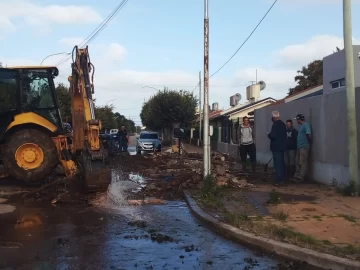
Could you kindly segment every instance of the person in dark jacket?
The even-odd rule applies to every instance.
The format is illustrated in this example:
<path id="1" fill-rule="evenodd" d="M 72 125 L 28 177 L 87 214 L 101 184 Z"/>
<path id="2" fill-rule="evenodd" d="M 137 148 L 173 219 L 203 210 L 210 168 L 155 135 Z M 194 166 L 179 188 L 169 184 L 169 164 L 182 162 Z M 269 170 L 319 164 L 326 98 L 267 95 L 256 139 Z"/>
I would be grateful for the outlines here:
<path id="1" fill-rule="evenodd" d="M 287 140 L 286 127 L 285 123 L 279 119 L 280 115 L 278 111 L 272 111 L 272 119 L 273 123 L 270 134 L 268 132 L 268 137 L 270 140 L 270 149 L 273 155 L 273 160 L 274 166 L 276 173 L 276 185 L 284 183 L 284 153 L 286 149 L 286 144 Z"/>
<path id="2" fill-rule="evenodd" d="M 121 126 L 121 128 L 118 132 L 119 138 L 119 145 L 120 143 L 119 148 L 120 148 L 122 152 L 126 152 L 127 151 L 128 143 L 128 136 L 127 132 L 125 128 L 125 126 Z"/>
<path id="3" fill-rule="evenodd" d="M 286 121 L 287 133 L 287 140 L 285 154 L 285 177 L 287 178 L 293 178 L 296 171 L 296 158 L 297 142 L 297 138 L 298 132 L 293 126 L 293 121 L 290 119 Z"/>

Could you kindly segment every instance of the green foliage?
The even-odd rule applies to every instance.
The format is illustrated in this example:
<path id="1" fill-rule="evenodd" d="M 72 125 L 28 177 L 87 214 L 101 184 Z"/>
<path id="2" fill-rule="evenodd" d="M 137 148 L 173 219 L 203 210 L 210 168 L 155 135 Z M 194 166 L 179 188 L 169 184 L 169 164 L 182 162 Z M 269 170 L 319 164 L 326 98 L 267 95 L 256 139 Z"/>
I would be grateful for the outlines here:
<path id="1" fill-rule="evenodd" d="M 197 104 L 197 100 L 192 93 L 186 91 L 182 91 L 170 90 L 166 88 L 162 91 L 160 91 L 153 96 L 146 102 L 143 105 L 142 110 L 140 115 L 143 125 L 151 129 L 156 130 L 167 128 L 172 128 L 172 123 L 179 122 L 186 127 L 195 119 L 195 115 Z"/>
<path id="2" fill-rule="evenodd" d="M 274 189 L 269 193 L 269 197 L 270 197 L 268 201 L 266 202 L 269 204 L 274 204 L 276 205 L 281 203 L 281 200 L 280 193 Z"/>
<path id="3" fill-rule="evenodd" d="M 317 86 L 322 84 L 323 82 L 323 61 L 321 60 L 316 60 L 306 65 L 308 66 L 303 66 L 301 70 L 297 71 L 298 75 L 294 78 L 297 83 L 297 84 L 294 88 L 290 88 L 288 94 L 291 95 L 304 90 L 308 89 L 308 88 Z"/>
<path id="4" fill-rule="evenodd" d="M 119 128 L 124 125 L 128 132 L 135 132 L 136 128 L 135 127 L 135 123 L 119 113 L 114 111 L 114 106 L 95 106 L 95 115 L 97 119 L 101 120 L 103 130 L 108 129 L 106 130 Z M 61 114 L 63 121 L 71 122 L 72 118 L 71 109 L 71 98 L 69 94 L 68 87 L 61 83 L 56 87 L 57 96 L 59 104 Z"/>
<path id="5" fill-rule="evenodd" d="M 70 122 L 71 120 L 71 96 L 70 98 L 68 87 L 66 87 L 63 83 L 59 83 L 57 87 L 56 88 L 56 94 L 58 99 L 59 107 L 62 119 L 66 122 Z"/>

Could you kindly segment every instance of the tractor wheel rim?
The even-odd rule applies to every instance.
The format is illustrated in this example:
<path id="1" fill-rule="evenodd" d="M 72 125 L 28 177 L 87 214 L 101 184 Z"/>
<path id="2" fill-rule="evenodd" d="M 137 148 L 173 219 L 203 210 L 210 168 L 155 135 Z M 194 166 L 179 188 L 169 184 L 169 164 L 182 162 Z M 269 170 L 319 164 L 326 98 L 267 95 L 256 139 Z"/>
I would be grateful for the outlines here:
<path id="1" fill-rule="evenodd" d="M 43 151 L 39 145 L 32 143 L 26 143 L 20 146 L 19 146 L 15 153 L 15 159 L 17 163 L 18 166 L 26 170 L 36 169 L 37 168 L 41 166 L 44 161 L 44 155 Z"/>

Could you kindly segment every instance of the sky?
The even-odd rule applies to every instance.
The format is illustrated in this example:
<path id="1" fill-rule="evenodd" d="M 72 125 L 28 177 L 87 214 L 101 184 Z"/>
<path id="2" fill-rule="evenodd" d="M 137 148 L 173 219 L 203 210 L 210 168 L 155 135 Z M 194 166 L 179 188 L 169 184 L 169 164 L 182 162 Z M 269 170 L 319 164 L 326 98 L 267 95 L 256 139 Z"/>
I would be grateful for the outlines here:
<path id="1" fill-rule="evenodd" d="M 117 111 L 141 125 L 140 113 L 143 102 L 160 89 L 167 87 L 171 89 L 193 91 L 198 96 L 199 71 L 203 72 L 203 54 L 204 0 L 129 0 L 126 5 L 98 36 L 88 44 L 91 60 L 96 69 L 94 78 L 96 105 L 113 105 Z M 231 61 L 209 81 L 209 103 L 218 102 L 221 110 L 229 107 L 229 97 L 237 93 L 242 95 L 241 103 L 246 102 L 246 86 L 256 79 L 264 81 L 267 86 L 261 93 L 261 98 L 271 97 L 277 99 L 283 98 L 294 84 L 294 80 L 297 70 L 314 60 L 320 59 L 336 50 L 336 46 L 343 49 L 342 0 L 279 0 L 255 33 Z M 46 56 L 58 53 L 71 52 L 74 46 L 79 44 L 110 14 L 120 1 L 110 0 L 71 0 L 0 0 L 0 61 L 4 65 L 39 65 Z M 272 0 L 209 0 L 209 69 L 211 74 L 225 63 L 251 32 L 273 2 Z M 355 17 L 360 11 L 360 0 L 353 0 L 353 34 L 354 44 L 360 44 L 360 17 Z M 67 78 L 71 73 L 70 60 L 58 66 L 60 74 L 55 81 L 67 83 Z M 63 54 L 46 58 L 43 65 L 55 65 L 67 55 Z"/>

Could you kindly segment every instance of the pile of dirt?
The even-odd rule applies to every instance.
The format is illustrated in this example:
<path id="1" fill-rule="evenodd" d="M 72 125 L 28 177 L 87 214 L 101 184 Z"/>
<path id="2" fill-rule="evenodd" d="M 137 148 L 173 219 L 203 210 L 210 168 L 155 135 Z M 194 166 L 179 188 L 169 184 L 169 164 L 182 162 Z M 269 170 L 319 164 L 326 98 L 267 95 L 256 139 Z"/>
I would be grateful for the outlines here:
<path id="1" fill-rule="evenodd" d="M 176 153 L 158 153 L 153 155 L 135 156 L 131 156 L 123 157 L 113 161 L 114 168 L 118 168 L 123 172 L 135 172 L 149 180 L 147 186 L 143 188 L 141 195 L 145 197 L 153 197 L 170 200 L 179 198 L 183 195 L 182 190 L 187 189 L 195 189 L 203 187 L 203 165 L 202 154 L 194 153 L 187 153 L 180 156 Z M 212 153 L 212 171 L 217 183 L 220 185 L 222 181 L 234 178 L 229 172 L 229 168 L 233 160 L 229 157 L 216 153 Z"/>

